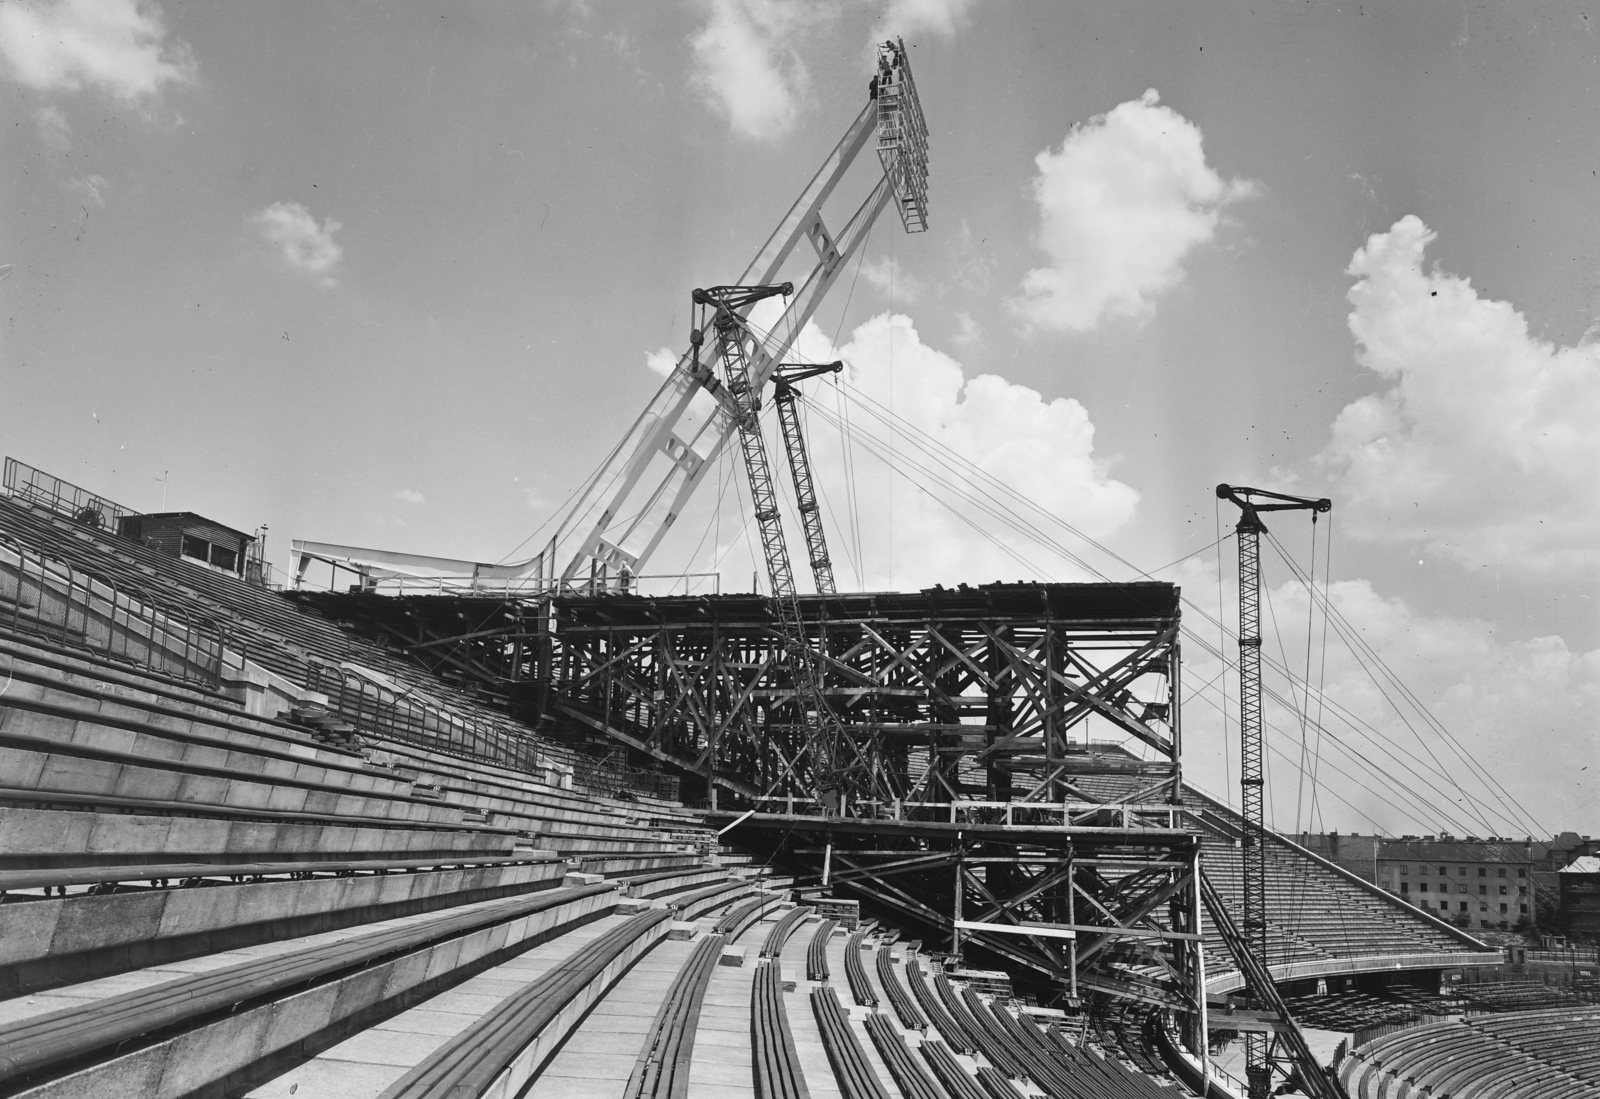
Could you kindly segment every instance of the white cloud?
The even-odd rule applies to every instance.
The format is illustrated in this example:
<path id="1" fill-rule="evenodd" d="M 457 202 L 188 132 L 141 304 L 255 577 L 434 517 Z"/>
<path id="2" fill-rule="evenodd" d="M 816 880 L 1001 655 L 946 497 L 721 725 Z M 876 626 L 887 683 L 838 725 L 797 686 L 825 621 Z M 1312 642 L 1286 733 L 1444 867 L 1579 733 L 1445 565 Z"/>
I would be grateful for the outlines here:
<path id="1" fill-rule="evenodd" d="M 97 88 L 126 103 L 153 100 L 167 85 L 193 82 L 196 70 L 189 47 L 181 41 L 168 39 L 160 8 L 148 0 L 59 0 L 55 3 L 29 4 L 14 2 L 0 4 L 0 57 L 7 75 L 16 83 L 36 91 L 75 91 L 87 86 Z"/>
<path id="2" fill-rule="evenodd" d="M 905 273 L 898 261 L 887 255 L 881 255 L 872 260 L 863 262 L 860 267 L 860 273 L 879 294 L 890 297 L 897 304 L 908 304 L 915 301 L 923 289 L 921 281 Z"/>
<path id="3" fill-rule="evenodd" d="M 930 584 L 1047 578 L 1086 579 L 1065 562 L 1051 556 L 959 496 L 973 492 L 978 473 L 945 469 L 938 484 L 920 469 L 944 451 L 916 444 L 920 433 L 1025 498 L 1099 539 L 1116 532 L 1133 518 L 1139 494 L 1110 476 L 1104 460 L 1094 454 L 1094 427 L 1084 406 L 1069 398 L 1047 401 L 1037 392 L 994 375 L 968 376 L 958 361 L 923 343 L 909 316 L 879 314 L 856 328 L 847 343 L 836 347 L 813 325 L 806 326 L 792 357 L 798 361 L 845 361 L 847 382 L 863 395 L 848 413 L 854 437 L 847 445 L 835 425 L 842 413 L 831 381 L 822 377 L 802 384 L 802 403 L 815 478 L 825 498 L 824 519 L 836 574 L 844 587 L 872 590 L 912 590 Z M 888 408 L 907 422 L 892 439 L 869 402 Z M 789 484 L 782 444 L 774 437 L 768 444 L 782 486 Z M 792 512 L 784 521 L 791 548 L 802 545 L 800 527 Z M 850 563 L 859 543 L 860 580 Z M 803 555 L 795 557 L 804 585 L 807 581 Z M 853 504 L 844 487 L 853 483 Z"/>
<path id="4" fill-rule="evenodd" d="M 70 147 L 71 125 L 63 113 L 57 106 L 48 104 L 36 111 L 34 117 L 41 142 L 52 152 L 63 153 Z"/>
<path id="5" fill-rule="evenodd" d="M 1600 774 L 1600 747 L 1591 734 L 1600 698 L 1600 651 L 1574 651 L 1557 635 L 1507 641 L 1493 623 L 1481 619 L 1429 615 L 1377 591 L 1367 579 L 1356 579 L 1331 584 L 1331 602 L 1479 767 L 1479 774 L 1462 759 L 1453 743 L 1409 708 L 1404 721 L 1373 681 L 1383 682 L 1382 669 L 1364 669 L 1331 629 L 1324 680 L 1319 648 L 1311 663 L 1312 678 L 1322 682 L 1325 705 L 1312 695 L 1310 717 L 1322 719 L 1319 817 L 1313 819 L 1310 787 L 1300 788 L 1300 717 L 1269 698 L 1266 705 L 1271 783 L 1268 802 L 1276 827 L 1372 831 L 1373 820 L 1389 832 L 1525 833 L 1518 814 L 1502 803 L 1482 774 L 1490 775 L 1509 792 L 1510 799 L 1547 828 L 1600 828 L 1600 800 L 1593 785 Z M 1195 642 L 1184 648 L 1186 775 L 1203 788 L 1238 804 L 1238 680 Z M 1297 581 L 1272 585 L 1264 614 L 1266 685 L 1285 697 L 1291 692 L 1271 666 L 1287 658 L 1298 676 L 1304 669 L 1308 599 Z M 1215 610 L 1215 561 L 1185 567 L 1177 578 L 1186 594 Z M 1225 558 L 1225 622 L 1238 623 L 1232 555 Z M 1215 646 L 1215 627 L 1186 610 L 1188 626 Z M 1228 697 L 1228 721 L 1215 709 L 1221 673 Z M 1319 743 L 1314 725 L 1308 731 L 1307 750 L 1315 752 Z M 1369 733 L 1340 718 L 1341 710 L 1372 729 Z M 1238 652 L 1231 640 L 1224 647 L 1231 660 Z M 1321 634 L 1320 610 L 1313 633 Z"/>
<path id="6" fill-rule="evenodd" d="M 1088 331 L 1106 317 L 1147 318 L 1153 308 L 1151 298 L 1178 285 L 1184 277 L 1183 260 L 1193 248 L 1214 239 L 1225 206 L 1255 192 L 1250 181 L 1224 179 L 1206 161 L 1200 128 L 1160 103 L 1154 89 L 1072 129 L 1058 150 L 1046 149 L 1038 154 L 1034 194 L 1042 218 L 1037 243 L 1050 260 L 1047 266 L 1028 271 L 1014 307 L 1029 325 L 1044 329 Z"/>
<path id="7" fill-rule="evenodd" d="M 405 503 L 415 505 L 420 505 L 425 503 L 425 496 L 419 491 L 414 489 L 407 488 L 398 490 L 393 493 L 394 498 Z"/>
<path id="8" fill-rule="evenodd" d="M 981 345 L 983 338 L 983 331 L 981 325 L 967 312 L 963 310 L 957 310 L 954 315 L 957 325 L 957 331 L 953 338 L 957 345 L 964 349 L 968 349 Z"/>
<path id="9" fill-rule="evenodd" d="M 291 269 L 314 278 L 320 285 L 330 287 L 336 284 L 332 275 L 342 256 L 342 247 L 332 238 L 342 225 L 331 218 L 325 218 L 320 226 L 306 207 L 300 203 L 279 201 L 252 215 L 248 220 L 263 241 L 277 249 L 283 262 Z"/>
<path id="10" fill-rule="evenodd" d="M 969 10 L 973 5 L 973 0 L 889 0 L 875 34 L 875 39 L 891 38 L 924 34 L 949 37 L 966 25 Z"/>
<path id="11" fill-rule="evenodd" d="M 1417 218 L 1409 215 L 1358 249 L 1348 271 L 1358 279 L 1349 294 L 1358 361 L 1390 384 L 1388 388 L 1345 406 L 1333 425 L 1333 438 L 1318 460 L 1344 475 L 1334 494 L 1352 533 L 1376 541 L 1412 544 L 1467 565 L 1489 564 L 1534 574 L 1589 576 L 1600 562 L 1600 496 L 1594 489 L 1600 447 L 1600 346 L 1560 347 L 1530 335 L 1525 317 L 1506 302 L 1481 298 L 1468 279 L 1423 266 L 1424 251 L 1435 235 Z"/>
<path id="12" fill-rule="evenodd" d="M 680 357 L 679 353 L 669 347 L 663 347 L 654 352 L 646 353 L 646 365 L 649 370 L 663 378 L 669 376 Z"/>
<path id="13" fill-rule="evenodd" d="M 809 82 L 808 72 L 793 43 L 808 23 L 827 12 L 790 0 L 706 0 L 707 22 L 690 36 L 693 59 L 691 83 L 741 136 L 766 141 L 779 139 L 793 127 Z"/>

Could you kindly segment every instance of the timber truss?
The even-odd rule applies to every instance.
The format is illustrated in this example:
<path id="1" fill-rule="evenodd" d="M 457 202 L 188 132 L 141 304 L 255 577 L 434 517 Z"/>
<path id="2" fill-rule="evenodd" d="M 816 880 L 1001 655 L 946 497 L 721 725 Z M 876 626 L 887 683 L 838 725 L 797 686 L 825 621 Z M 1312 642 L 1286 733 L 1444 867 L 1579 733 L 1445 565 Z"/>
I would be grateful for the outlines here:
<path id="1" fill-rule="evenodd" d="M 899 593 L 800 596 L 801 622 L 817 665 L 818 687 L 872 774 L 873 796 L 844 807 L 845 815 L 945 820 L 952 811 L 1027 812 L 1030 805 L 1176 802 L 1181 789 L 1177 589 L 1168 583 L 1135 584 L 1005 584 Z M 792 718 L 797 687 L 786 664 L 782 626 L 769 601 L 753 594 L 699 597 L 559 596 L 552 601 L 547 716 L 605 733 L 762 811 L 810 811 L 817 787 L 805 737 Z M 1110 778 L 1119 793 L 1100 794 Z"/>

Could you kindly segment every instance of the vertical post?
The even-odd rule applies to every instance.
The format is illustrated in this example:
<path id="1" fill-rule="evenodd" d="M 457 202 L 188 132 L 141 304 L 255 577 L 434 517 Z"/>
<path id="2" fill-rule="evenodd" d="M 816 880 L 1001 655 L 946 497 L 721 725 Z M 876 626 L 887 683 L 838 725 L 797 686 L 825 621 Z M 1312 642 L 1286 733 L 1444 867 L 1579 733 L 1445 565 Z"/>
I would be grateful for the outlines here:
<path id="1" fill-rule="evenodd" d="M 963 919 L 964 869 L 963 851 L 959 832 L 955 854 L 955 870 L 953 900 L 953 920 L 958 924 Z M 958 926 L 952 926 L 952 952 L 959 957 L 962 949 L 962 929 Z"/>
<path id="2" fill-rule="evenodd" d="M 1192 1048 L 1200 1061 L 1203 1081 L 1209 1083 L 1210 1073 L 1209 1046 L 1209 1027 L 1203 937 L 1192 944 L 1194 963 L 1193 971 L 1194 989 L 1198 1010 Z M 1198 936 L 1203 936 L 1203 901 L 1201 895 L 1201 854 L 1198 845 L 1191 860 L 1193 926 L 1189 930 Z"/>
<path id="3" fill-rule="evenodd" d="M 1074 850 L 1070 848 L 1066 851 L 1067 865 L 1067 923 L 1076 927 L 1075 906 L 1075 886 Z M 1076 1005 L 1078 998 L 1077 975 L 1077 937 L 1068 940 L 1069 968 L 1069 997 Z"/>
<path id="4" fill-rule="evenodd" d="M 1263 791 L 1259 601 L 1259 538 L 1262 527 L 1253 507 L 1245 507 L 1236 528 L 1239 564 L 1239 639 L 1241 758 L 1241 805 L 1243 820 L 1243 937 L 1249 949 L 1266 966 L 1267 960 Z M 1268 1059 L 1268 1034 L 1245 1032 L 1246 1074 L 1250 1099 L 1268 1099 L 1272 1072 Z M 1264 1006 L 1253 992 L 1248 997 L 1250 1007 L 1260 1011 Z"/>

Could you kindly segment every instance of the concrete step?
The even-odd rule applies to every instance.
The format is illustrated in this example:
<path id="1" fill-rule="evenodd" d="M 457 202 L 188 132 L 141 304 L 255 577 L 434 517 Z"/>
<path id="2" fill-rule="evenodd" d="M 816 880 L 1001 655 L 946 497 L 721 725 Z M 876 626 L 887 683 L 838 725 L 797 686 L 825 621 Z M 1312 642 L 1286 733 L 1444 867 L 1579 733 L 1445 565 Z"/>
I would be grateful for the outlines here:
<path id="1" fill-rule="evenodd" d="M 13 869 L 142 863 L 341 860 L 356 857 L 420 858 L 453 855 L 511 855 L 517 839 L 509 833 L 445 828 L 380 827 L 343 823 L 211 819 L 175 814 L 163 815 L 0 807 L 0 868 Z"/>
<path id="2" fill-rule="evenodd" d="M 247 882 L 213 882 L 198 887 L 146 889 L 108 894 L 50 897 L 0 905 L 0 997 L 13 996 L 262 943 L 405 916 L 559 885 L 566 865 L 556 860 L 533 861 L 395 873 Z"/>

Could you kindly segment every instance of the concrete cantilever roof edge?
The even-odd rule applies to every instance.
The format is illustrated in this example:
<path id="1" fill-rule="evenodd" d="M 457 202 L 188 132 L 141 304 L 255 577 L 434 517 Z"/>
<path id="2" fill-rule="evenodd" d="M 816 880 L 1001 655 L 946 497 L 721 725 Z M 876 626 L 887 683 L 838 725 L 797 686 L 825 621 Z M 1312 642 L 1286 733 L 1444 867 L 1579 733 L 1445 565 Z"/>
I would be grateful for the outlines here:
<path id="1" fill-rule="evenodd" d="M 1453 925 L 1411 905 L 1373 883 L 1289 839 L 1280 833 L 1268 830 L 1272 836 L 1292 851 L 1326 869 L 1368 893 L 1398 908 L 1408 917 L 1422 920 L 1436 929 L 1446 932 L 1477 952 L 1502 953 L 1494 948 Z M 1184 788 L 1186 794 L 1192 794 L 1206 802 L 1207 806 L 1235 820 L 1239 814 L 1187 783 Z"/>
<path id="2" fill-rule="evenodd" d="M 1399 909 L 1406 917 L 1422 921 L 1460 941 L 1465 949 L 1459 952 L 1432 952 L 1351 956 L 1284 963 L 1268 966 L 1275 981 L 1373 972 L 1503 964 L 1505 954 L 1450 924 L 1401 900 L 1378 886 L 1276 832 L 1270 832 L 1272 836 L 1289 849 L 1364 891 Z M 1243 976 L 1234 969 L 1206 980 L 1208 992 L 1223 993 L 1243 986 Z M 1232 820 L 1237 818 L 1237 813 L 1186 783 L 1185 794 L 1197 797 L 1210 809 Z"/>

